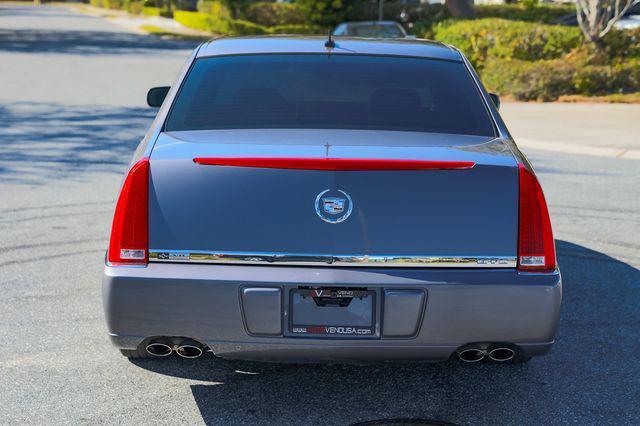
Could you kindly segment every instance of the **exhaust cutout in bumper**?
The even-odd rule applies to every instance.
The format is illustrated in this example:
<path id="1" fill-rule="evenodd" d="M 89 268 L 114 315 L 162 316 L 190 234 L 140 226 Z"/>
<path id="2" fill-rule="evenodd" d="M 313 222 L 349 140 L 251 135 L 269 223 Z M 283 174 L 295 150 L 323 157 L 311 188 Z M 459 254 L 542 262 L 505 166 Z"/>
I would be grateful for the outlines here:
<path id="1" fill-rule="evenodd" d="M 479 349 L 475 348 L 469 348 L 458 351 L 458 358 L 464 362 L 471 363 L 482 361 L 484 359 L 486 354 L 484 350 Z"/>
<path id="2" fill-rule="evenodd" d="M 510 348 L 506 347 L 497 347 L 488 352 L 488 357 L 492 360 L 498 362 L 505 362 L 513 359 L 516 355 L 514 350 Z"/>
<path id="3" fill-rule="evenodd" d="M 162 343 L 158 342 L 153 342 L 146 346 L 147 353 L 153 356 L 158 357 L 162 357 L 169 356 L 173 352 L 173 348 L 167 344 Z"/>
<path id="4" fill-rule="evenodd" d="M 178 346 L 175 350 L 176 354 L 183 358 L 197 358 L 199 357 L 204 353 L 201 347 L 193 345 L 188 345 L 184 345 Z"/>

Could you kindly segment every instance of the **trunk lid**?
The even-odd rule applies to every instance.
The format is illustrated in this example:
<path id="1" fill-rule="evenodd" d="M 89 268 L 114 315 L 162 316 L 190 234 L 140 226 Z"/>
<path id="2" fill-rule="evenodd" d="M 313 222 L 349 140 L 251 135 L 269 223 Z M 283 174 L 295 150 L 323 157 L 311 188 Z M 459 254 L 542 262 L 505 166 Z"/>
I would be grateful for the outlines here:
<path id="1" fill-rule="evenodd" d="M 505 142 L 490 137 L 409 132 L 333 130 L 216 130 L 212 131 L 187 131 L 161 134 L 151 154 L 149 206 L 149 246 L 151 252 L 187 252 L 315 255 L 322 256 L 379 256 L 516 257 L 517 247 L 518 211 L 518 165 Z M 297 170 L 204 165 L 193 163 L 195 157 L 241 157 L 370 158 L 457 161 L 474 161 L 475 167 L 463 170 L 363 171 Z M 320 219 L 315 207 L 341 210 L 341 206 L 330 199 L 316 204 L 319 194 L 328 189 L 327 195 L 335 195 L 339 189 L 350 196 L 352 212 L 346 220 L 333 224 Z"/>

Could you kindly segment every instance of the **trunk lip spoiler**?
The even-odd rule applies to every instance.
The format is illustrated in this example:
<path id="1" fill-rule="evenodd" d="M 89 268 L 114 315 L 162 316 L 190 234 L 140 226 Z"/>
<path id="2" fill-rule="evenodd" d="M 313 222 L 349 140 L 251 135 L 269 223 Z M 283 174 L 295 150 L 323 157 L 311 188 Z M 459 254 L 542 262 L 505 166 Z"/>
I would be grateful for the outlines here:
<path id="1" fill-rule="evenodd" d="M 197 164 L 204 165 L 261 168 L 333 171 L 395 171 L 438 170 L 457 170 L 470 169 L 475 166 L 475 162 L 471 161 L 418 160 L 414 159 L 355 158 L 310 157 L 197 157 L 192 160 Z"/>
<path id="2" fill-rule="evenodd" d="M 168 263 L 196 263 L 219 264 L 264 265 L 317 266 L 344 267 L 407 267 L 430 268 L 511 268 L 515 269 L 517 265 L 517 255 L 499 256 L 415 255 L 372 255 L 354 254 L 330 255 L 322 254 L 262 252 L 225 252 L 194 250 L 179 250 L 149 249 L 149 262 Z"/>

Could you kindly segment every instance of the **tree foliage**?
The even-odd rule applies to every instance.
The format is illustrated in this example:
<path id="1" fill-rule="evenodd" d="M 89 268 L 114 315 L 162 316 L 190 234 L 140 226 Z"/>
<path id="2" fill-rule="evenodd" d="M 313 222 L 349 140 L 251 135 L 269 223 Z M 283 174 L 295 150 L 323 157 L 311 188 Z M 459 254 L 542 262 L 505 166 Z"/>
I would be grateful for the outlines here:
<path id="1" fill-rule="evenodd" d="M 248 5 L 254 2 L 253 0 L 220 0 L 220 2 L 230 10 L 232 15 L 235 20 L 241 17 L 244 10 Z"/>
<path id="2" fill-rule="evenodd" d="M 346 20 L 350 13 L 364 1 L 362 0 L 297 0 L 297 3 L 303 7 L 307 13 L 308 18 L 311 23 L 317 25 L 332 27 Z"/>

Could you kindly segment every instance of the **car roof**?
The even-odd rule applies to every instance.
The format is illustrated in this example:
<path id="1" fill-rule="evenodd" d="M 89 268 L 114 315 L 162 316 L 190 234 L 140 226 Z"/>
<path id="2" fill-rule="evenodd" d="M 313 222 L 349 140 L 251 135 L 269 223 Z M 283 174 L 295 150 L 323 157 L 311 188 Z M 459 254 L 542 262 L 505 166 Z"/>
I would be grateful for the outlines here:
<path id="1" fill-rule="evenodd" d="M 335 37 L 336 48 L 325 48 L 326 36 L 255 36 L 253 37 L 236 37 L 215 39 L 202 45 L 197 54 L 197 58 L 223 55 L 297 53 L 305 54 L 313 53 L 383 55 L 420 57 L 456 61 L 462 61 L 460 53 L 451 47 L 441 43 L 427 40 L 413 39 L 378 39 L 343 37 Z"/>

